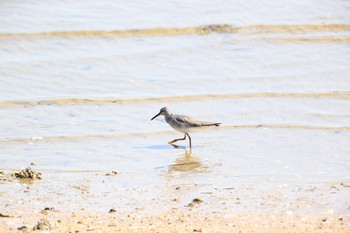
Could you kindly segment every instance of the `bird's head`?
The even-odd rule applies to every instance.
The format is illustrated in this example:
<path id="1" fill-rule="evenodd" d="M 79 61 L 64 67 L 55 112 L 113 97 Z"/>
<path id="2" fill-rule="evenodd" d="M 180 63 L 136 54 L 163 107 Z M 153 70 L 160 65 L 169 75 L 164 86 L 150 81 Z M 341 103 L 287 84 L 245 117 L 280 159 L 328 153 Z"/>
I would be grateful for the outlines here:
<path id="1" fill-rule="evenodd" d="M 170 113 L 169 112 L 167 108 L 168 107 L 164 107 L 159 110 L 161 111 L 150 120 L 152 120 L 156 118 L 161 115 L 165 115 Z"/>

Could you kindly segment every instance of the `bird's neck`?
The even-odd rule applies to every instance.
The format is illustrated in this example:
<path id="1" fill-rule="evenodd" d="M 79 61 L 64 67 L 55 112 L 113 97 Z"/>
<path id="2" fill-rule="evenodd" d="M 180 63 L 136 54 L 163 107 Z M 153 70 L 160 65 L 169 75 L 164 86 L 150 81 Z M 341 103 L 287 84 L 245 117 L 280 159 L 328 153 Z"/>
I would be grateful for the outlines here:
<path id="1" fill-rule="evenodd" d="M 170 112 L 166 111 L 165 113 L 164 111 L 164 116 L 167 117 L 171 116 L 172 114 Z"/>
<path id="2" fill-rule="evenodd" d="M 166 112 L 165 111 L 164 116 L 167 121 L 171 116 L 172 114 L 168 112 Z"/>

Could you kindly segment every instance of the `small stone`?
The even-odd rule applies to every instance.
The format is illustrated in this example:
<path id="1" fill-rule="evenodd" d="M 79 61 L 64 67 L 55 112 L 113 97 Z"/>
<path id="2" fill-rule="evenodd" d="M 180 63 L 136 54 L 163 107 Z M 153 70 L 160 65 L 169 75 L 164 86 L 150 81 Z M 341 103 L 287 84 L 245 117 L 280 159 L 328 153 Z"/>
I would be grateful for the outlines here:
<path id="1" fill-rule="evenodd" d="M 80 224 L 84 224 L 84 221 L 80 220 L 76 223 Z"/>
<path id="2" fill-rule="evenodd" d="M 54 211 L 55 210 L 54 207 L 45 207 L 44 210 L 41 210 L 41 213 L 47 215 L 50 211 Z"/>
<path id="3" fill-rule="evenodd" d="M 198 198 L 194 198 L 192 201 L 192 203 L 194 203 L 198 204 L 204 201 L 202 201 L 202 200 Z"/>
<path id="4" fill-rule="evenodd" d="M 38 164 L 36 162 L 32 162 L 31 161 L 30 165 L 34 166 Z"/>
<path id="5" fill-rule="evenodd" d="M 37 222 L 36 226 L 34 226 L 33 230 L 49 231 L 53 229 L 52 225 L 51 224 L 48 220 L 44 219 L 41 219 L 41 220 Z"/>
<path id="6" fill-rule="evenodd" d="M 28 228 L 26 226 L 22 226 L 16 229 L 20 230 L 26 230 Z"/>
<path id="7" fill-rule="evenodd" d="M 185 206 L 189 207 L 193 207 L 195 204 L 199 204 L 203 202 L 202 200 L 198 198 L 195 198 L 191 201 L 193 202 L 191 202 L 187 205 Z"/>
<path id="8" fill-rule="evenodd" d="M 115 213 L 117 211 L 113 208 L 112 207 L 109 211 L 109 213 Z"/>
<path id="9" fill-rule="evenodd" d="M 23 179 L 41 179 L 41 173 L 37 172 L 33 170 L 29 167 L 24 169 L 19 172 L 14 173 L 14 175 L 16 178 Z"/>
<path id="10" fill-rule="evenodd" d="M 10 215 L 0 213 L 0 217 L 10 217 Z"/>
<path id="11" fill-rule="evenodd" d="M 194 205 L 192 202 L 187 205 L 185 206 L 188 207 L 193 207 Z"/>

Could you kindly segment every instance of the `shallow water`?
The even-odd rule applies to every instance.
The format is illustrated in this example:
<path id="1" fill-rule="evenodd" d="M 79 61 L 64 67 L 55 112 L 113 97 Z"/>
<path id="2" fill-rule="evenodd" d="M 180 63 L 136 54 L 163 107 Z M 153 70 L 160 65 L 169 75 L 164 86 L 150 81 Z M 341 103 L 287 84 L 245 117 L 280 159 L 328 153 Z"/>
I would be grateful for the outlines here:
<path id="1" fill-rule="evenodd" d="M 248 201 L 239 210 L 250 208 L 267 210 L 255 203 L 262 198 L 258 193 L 272 193 L 278 189 L 288 202 L 294 204 L 297 190 L 316 186 L 321 191 L 315 204 L 302 210 L 330 210 L 341 213 L 349 213 L 348 203 L 349 189 L 339 191 L 335 196 L 327 191 L 333 183 L 350 182 L 349 138 L 350 134 L 350 18 L 348 12 L 350 3 L 346 1 L 304 1 L 300 3 L 273 1 L 268 3 L 226 1 L 153 3 L 145 5 L 136 2 L 115 3 L 108 1 L 19 2 L 0 2 L 0 116 L 0 157 L 2 170 L 11 171 L 26 167 L 32 162 L 39 164 L 35 168 L 43 173 L 45 179 L 31 188 L 46 196 L 44 203 L 60 205 L 64 208 L 78 209 L 84 206 L 91 208 L 107 208 L 113 203 L 121 208 L 155 199 L 170 198 L 176 186 L 186 187 L 182 195 L 185 203 L 194 197 L 213 193 L 220 199 L 243 194 Z M 163 120 L 149 121 L 164 106 L 168 106 L 173 112 L 222 123 L 220 128 L 192 135 L 193 150 L 172 147 L 166 143 L 183 135 L 173 131 Z M 14 193 L 21 193 L 16 182 L 2 186 L 3 198 L 13 207 L 19 204 L 8 199 Z M 266 209 L 288 210 L 286 204 L 281 203 Z M 119 174 L 112 178 L 105 178 L 104 173 L 115 169 Z M 81 202 L 80 189 L 86 190 L 85 202 Z M 75 200 L 75 206 L 63 206 L 67 200 Z M 35 206 L 44 204 L 40 202 L 29 204 Z M 46 177 L 54 182 L 44 183 Z M 62 196 L 58 200 L 49 195 Z M 187 147 L 187 141 L 178 144 Z M 74 190 L 62 193 L 64 189 Z"/>

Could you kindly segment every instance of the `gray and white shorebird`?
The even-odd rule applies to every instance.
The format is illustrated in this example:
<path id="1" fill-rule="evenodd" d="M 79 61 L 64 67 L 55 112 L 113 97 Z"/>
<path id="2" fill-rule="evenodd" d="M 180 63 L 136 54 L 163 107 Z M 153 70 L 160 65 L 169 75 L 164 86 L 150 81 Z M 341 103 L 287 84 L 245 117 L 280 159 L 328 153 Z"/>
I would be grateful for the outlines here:
<path id="1" fill-rule="evenodd" d="M 214 126 L 218 126 L 222 123 L 217 123 L 205 121 L 198 120 L 190 117 L 188 116 L 171 114 L 168 109 L 167 107 L 160 108 L 160 112 L 151 119 L 152 120 L 156 118 L 161 115 L 165 116 L 165 121 L 173 128 L 178 131 L 184 133 L 184 138 L 176 139 L 173 140 L 168 143 L 172 144 L 180 140 L 185 140 L 188 135 L 190 148 L 192 147 L 191 142 L 191 138 L 188 133 L 196 131 L 205 128 Z"/>

